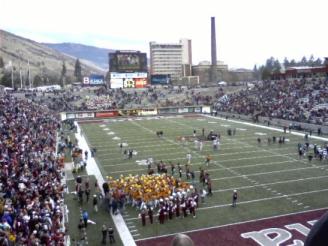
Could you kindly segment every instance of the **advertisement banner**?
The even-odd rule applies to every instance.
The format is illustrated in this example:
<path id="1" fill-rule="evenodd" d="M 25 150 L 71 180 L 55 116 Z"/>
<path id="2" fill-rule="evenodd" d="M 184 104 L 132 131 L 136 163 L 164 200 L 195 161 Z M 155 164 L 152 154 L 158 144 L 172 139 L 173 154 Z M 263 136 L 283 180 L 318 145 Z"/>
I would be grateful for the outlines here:
<path id="1" fill-rule="evenodd" d="M 178 113 L 188 113 L 188 108 L 179 108 L 178 111 Z"/>
<path id="2" fill-rule="evenodd" d="M 147 78 L 147 73 L 145 72 L 139 72 L 127 73 L 123 73 L 111 72 L 110 76 L 112 80 L 113 79 L 117 79 L 134 78 Z"/>
<path id="3" fill-rule="evenodd" d="M 123 88 L 135 88 L 135 81 L 131 78 L 127 78 L 129 79 L 123 79 Z"/>
<path id="4" fill-rule="evenodd" d="M 89 76 L 89 79 L 90 85 L 103 85 L 105 82 L 104 76 L 103 75 L 99 75 L 93 74 Z"/>
<path id="5" fill-rule="evenodd" d="M 73 113 L 67 113 L 66 116 L 67 119 L 74 119 L 75 118 L 75 114 Z"/>
<path id="6" fill-rule="evenodd" d="M 139 111 L 138 114 L 140 116 L 152 116 L 157 115 L 157 109 L 143 109 Z"/>
<path id="7" fill-rule="evenodd" d="M 195 113 L 201 113 L 201 108 L 199 107 L 195 107 L 194 110 Z"/>
<path id="8" fill-rule="evenodd" d="M 112 89 L 119 88 L 123 88 L 123 79 L 119 78 L 112 78 L 110 81 L 110 86 Z"/>
<path id="9" fill-rule="evenodd" d="M 159 113 L 162 114 L 173 114 L 178 113 L 178 108 L 161 108 L 160 110 L 159 108 Z"/>
<path id="10" fill-rule="evenodd" d="M 92 74 L 88 77 L 83 77 L 83 85 L 103 85 L 105 84 L 105 80 L 103 75 L 100 75 Z"/>
<path id="11" fill-rule="evenodd" d="M 137 116 L 138 114 L 138 110 L 119 110 L 118 114 L 120 115 L 118 116 Z"/>
<path id="12" fill-rule="evenodd" d="M 202 113 L 206 113 L 210 114 L 211 112 L 211 107 L 209 106 L 203 106 L 202 109 Z"/>
<path id="13" fill-rule="evenodd" d="M 171 83 L 171 75 L 169 74 L 154 74 L 156 75 L 151 75 L 151 84 L 154 85 L 166 85 Z"/>
<path id="14" fill-rule="evenodd" d="M 110 111 L 108 112 L 96 112 L 95 115 L 96 118 L 104 118 L 115 117 L 119 115 L 118 112 L 119 111 Z"/>
<path id="15" fill-rule="evenodd" d="M 147 79 L 145 78 L 136 78 L 134 79 L 135 81 L 135 88 L 145 88 L 147 85 Z"/>
<path id="16" fill-rule="evenodd" d="M 81 113 L 77 113 L 75 114 L 75 118 L 81 119 L 82 118 L 94 118 L 94 113 L 92 112 L 83 112 Z"/>
<path id="17" fill-rule="evenodd" d="M 112 72 L 110 76 L 111 76 L 110 82 L 111 86 L 111 88 L 146 88 L 148 83 L 147 77 L 147 73 L 145 72 L 124 73 L 122 73 Z"/>

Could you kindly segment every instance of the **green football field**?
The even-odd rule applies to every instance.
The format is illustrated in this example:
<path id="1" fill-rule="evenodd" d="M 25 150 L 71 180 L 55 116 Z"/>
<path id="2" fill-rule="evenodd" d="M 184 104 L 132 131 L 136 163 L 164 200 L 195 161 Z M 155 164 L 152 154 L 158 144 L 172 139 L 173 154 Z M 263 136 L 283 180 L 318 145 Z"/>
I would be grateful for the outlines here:
<path id="1" fill-rule="evenodd" d="M 143 227 L 135 208 L 127 207 L 123 216 L 135 240 L 162 235 L 263 218 L 278 215 L 327 207 L 328 201 L 328 174 L 327 161 L 314 160 L 310 162 L 305 158 L 299 158 L 297 150 L 297 143 L 304 143 L 303 137 L 247 125 L 216 118 L 200 117 L 178 117 L 115 119 L 110 119 L 100 123 L 80 124 L 90 147 L 97 147 L 96 160 L 103 176 L 111 176 L 115 179 L 121 175 L 147 174 L 147 166 L 138 164 L 150 157 L 157 161 L 180 163 L 183 168 L 187 161 L 186 154 L 192 153 L 191 169 L 196 172 L 195 187 L 203 187 L 198 183 L 200 166 L 209 172 L 212 181 L 213 197 L 207 197 L 196 211 L 197 218 L 188 217 L 183 219 L 175 219 L 168 221 L 163 225 L 156 223 Z M 219 151 L 214 151 L 211 142 L 206 142 L 202 152 L 196 150 L 193 142 L 188 142 L 185 146 L 177 139 L 182 136 L 192 136 L 194 128 L 199 136 L 203 133 L 201 128 L 205 128 L 205 135 L 211 130 L 221 133 L 221 143 Z M 118 147 L 120 142 L 127 143 L 129 148 L 134 150 L 138 153 L 130 160 L 126 160 Z M 273 136 L 284 136 L 287 140 L 285 144 L 274 143 L 268 144 L 266 139 Z M 239 192 L 237 208 L 231 208 L 232 192 L 235 188 Z M 214 157 L 208 168 L 204 163 L 207 153 Z M 228 136 L 226 131 L 230 128 L 236 128 L 236 136 Z M 161 129 L 164 133 L 164 138 L 158 138 L 155 133 Z M 324 142 L 309 138 L 309 142 L 324 145 Z M 256 141 L 259 136 L 262 140 L 261 145 Z M 168 165 L 168 174 L 172 174 Z M 187 179 L 184 173 L 183 180 Z"/>

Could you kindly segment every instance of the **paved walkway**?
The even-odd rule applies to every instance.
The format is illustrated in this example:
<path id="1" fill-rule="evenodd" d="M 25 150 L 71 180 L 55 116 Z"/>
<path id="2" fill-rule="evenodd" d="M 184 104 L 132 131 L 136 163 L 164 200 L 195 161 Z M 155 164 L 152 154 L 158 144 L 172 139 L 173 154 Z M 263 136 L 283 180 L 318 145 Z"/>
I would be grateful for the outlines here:
<path id="1" fill-rule="evenodd" d="M 124 246 L 136 246 L 136 244 L 123 218 L 121 214 L 118 214 L 113 216 L 111 215 L 117 230 L 118 234 L 119 234 Z M 105 181 L 94 158 L 90 157 L 92 158 L 88 158 L 87 162 L 86 171 L 88 175 L 94 175 L 98 181 L 99 187 L 102 187 L 102 185 Z M 80 134 L 81 129 L 80 129 L 79 125 L 75 122 L 75 123 L 77 127 L 77 132 L 75 136 L 78 141 L 78 145 L 83 151 L 87 150 L 89 154 L 91 152 L 84 136 Z"/>

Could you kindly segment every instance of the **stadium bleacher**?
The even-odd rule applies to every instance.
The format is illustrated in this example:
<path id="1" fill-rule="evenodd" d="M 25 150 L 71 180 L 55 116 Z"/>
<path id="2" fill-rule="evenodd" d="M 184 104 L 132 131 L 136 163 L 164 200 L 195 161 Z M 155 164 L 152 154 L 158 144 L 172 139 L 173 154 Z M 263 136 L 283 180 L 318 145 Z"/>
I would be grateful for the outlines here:
<path id="1" fill-rule="evenodd" d="M 30 103 L 26 100 L 18 99 L 8 95 L 0 98 L 0 190 L 1 194 L 0 209 L 1 222 L 0 223 L 0 245 L 64 245 L 65 228 L 62 222 L 63 218 L 62 208 L 63 204 L 63 186 L 61 182 L 61 171 L 63 167 L 63 159 L 56 156 L 56 132 L 60 126 L 57 118 L 45 107 Z"/>

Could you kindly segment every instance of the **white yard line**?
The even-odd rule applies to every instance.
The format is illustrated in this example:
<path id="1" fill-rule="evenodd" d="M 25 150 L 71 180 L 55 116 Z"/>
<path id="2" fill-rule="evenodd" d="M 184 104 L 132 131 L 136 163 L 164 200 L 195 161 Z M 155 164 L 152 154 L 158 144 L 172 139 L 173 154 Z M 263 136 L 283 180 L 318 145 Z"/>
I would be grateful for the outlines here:
<path id="1" fill-rule="evenodd" d="M 136 244 L 121 214 L 120 214 L 113 216 L 111 215 L 118 232 L 123 243 L 123 245 L 132 246 L 136 246 Z M 94 175 L 96 178 L 100 187 L 102 187 L 102 185 L 105 181 L 94 158 L 88 158 L 87 163 L 86 170 L 89 176 L 90 175 Z M 90 154 L 91 152 L 84 136 L 80 134 L 80 128 L 78 124 L 76 122 L 76 124 L 78 131 L 75 135 L 75 136 L 78 140 L 79 147 L 83 149 L 83 153 L 86 149 Z"/>
<path id="2" fill-rule="evenodd" d="M 144 158 L 148 158 L 150 156 L 156 157 L 159 156 L 166 156 L 172 154 L 172 153 L 185 155 L 188 152 L 184 151 L 179 151 L 175 152 L 173 151 L 169 151 L 169 153 L 161 154 L 156 154 L 159 153 L 163 153 L 163 151 L 169 150 L 166 148 L 161 148 L 156 151 L 151 150 L 149 151 L 144 151 L 146 150 L 140 151 L 139 148 L 135 149 L 138 153 L 138 155 L 134 157 L 140 159 Z M 225 151 L 226 150 L 232 150 L 245 149 L 245 145 L 243 149 L 243 147 L 233 148 L 221 148 L 216 152 L 219 154 L 214 154 L 211 156 L 225 156 L 243 154 L 254 153 L 261 152 L 265 152 L 266 150 L 264 149 L 248 151 L 241 151 L 225 153 L 220 153 Z M 291 149 L 295 150 L 295 147 L 288 147 L 284 148 L 277 148 L 273 150 L 291 150 Z M 98 154 L 99 157 L 113 156 L 112 152 L 107 154 Z M 123 155 L 119 158 L 113 158 L 105 159 L 101 158 L 104 160 L 122 160 Z M 252 146 L 251 149 L 254 149 L 254 146 Z M 139 153 L 141 153 L 144 155 L 139 155 Z M 146 157 L 145 153 L 146 154 L 148 155 Z M 196 150 L 195 147 L 194 150 Z M 149 154 L 146 153 L 150 152 L 149 153 Z M 175 150 L 177 149 L 176 147 Z"/>
<path id="3" fill-rule="evenodd" d="M 328 175 L 324 176 L 318 176 L 305 178 L 297 179 L 290 180 L 280 181 L 269 183 L 260 184 L 249 186 L 244 186 L 231 188 L 215 190 L 212 192 L 216 193 L 221 192 L 230 191 L 233 189 L 241 190 L 242 189 L 247 189 L 256 187 L 269 186 L 279 184 L 287 184 L 295 182 L 299 182 L 309 180 L 315 180 L 319 179 L 328 178 Z M 272 188 L 267 188 L 270 189 Z"/>
<path id="4" fill-rule="evenodd" d="M 268 158 L 280 156 L 284 156 L 293 155 L 289 153 L 289 154 L 270 155 L 268 156 L 247 157 L 235 159 L 220 160 L 220 163 L 230 162 L 244 160 L 251 160 L 255 159 Z M 116 164 L 105 164 L 101 166 L 116 166 L 129 165 L 132 163 L 118 163 Z M 202 162 L 192 162 L 191 165 L 199 164 L 204 163 L 205 159 L 205 157 L 199 154 L 199 157 L 196 159 L 204 159 L 204 161 Z M 164 161 L 183 160 L 187 160 L 186 159 L 185 157 L 182 158 L 162 159 Z M 196 152 L 194 151 L 189 149 L 188 153 L 189 152 Z M 220 156 L 218 155 L 210 155 L 213 156 Z M 112 159 L 107 159 L 110 160 Z M 186 148 L 185 146 L 184 148 Z"/>
<path id="5" fill-rule="evenodd" d="M 272 166 L 277 165 L 285 163 L 291 163 L 296 161 L 280 161 L 278 162 L 274 162 L 262 163 L 250 165 L 234 166 L 229 168 L 234 169 L 239 169 L 251 167 L 265 166 L 274 165 Z M 117 171 L 111 171 L 110 173 L 121 173 L 131 172 L 144 171 L 146 167 L 147 166 L 144 166 L 145 168 L 134 169 Z M 215 168 L 211 169 L 207 169 L 207 171 L 212 172 L 224 170 L 226 168 Z M 201 171 L 196 170 L 195 173 L 199 173 Z M 185 172 L 183 172 L 181 173 L 185 174 Z M 204 163 L 200 163 L 198 164 L 202 164 Z M 195 164 L 196 163 L 192 164 L 195 165 Z M 167 168 L 170 169 L 170 167 Z"/>

